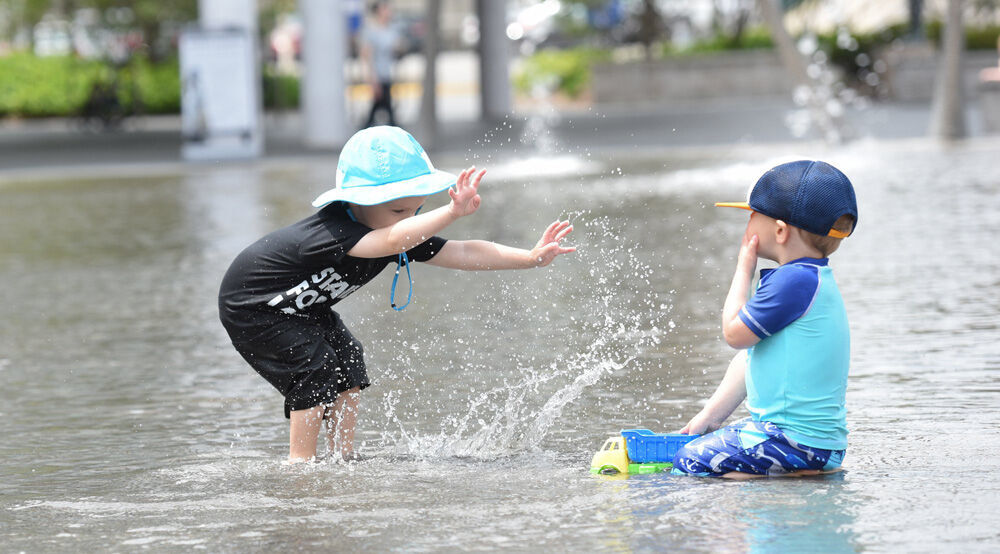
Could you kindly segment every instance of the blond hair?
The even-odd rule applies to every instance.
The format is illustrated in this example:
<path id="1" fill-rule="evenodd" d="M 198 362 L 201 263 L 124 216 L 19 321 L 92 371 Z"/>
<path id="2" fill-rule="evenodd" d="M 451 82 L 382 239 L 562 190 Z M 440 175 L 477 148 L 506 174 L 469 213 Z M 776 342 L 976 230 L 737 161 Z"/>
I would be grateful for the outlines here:
<path id="1" fill-rule="evenodd" d="M 842 239 L 829 236 L 823 236 L 803 230 L 802 235 L 805 242 L 820 251 L 825 258 L 833 253 L 840 246 Z M 843 215 L 833 224 L 832 229 L 849 234 L 852 232 L 854 225 L 854 217 L 850 215 Z"/>

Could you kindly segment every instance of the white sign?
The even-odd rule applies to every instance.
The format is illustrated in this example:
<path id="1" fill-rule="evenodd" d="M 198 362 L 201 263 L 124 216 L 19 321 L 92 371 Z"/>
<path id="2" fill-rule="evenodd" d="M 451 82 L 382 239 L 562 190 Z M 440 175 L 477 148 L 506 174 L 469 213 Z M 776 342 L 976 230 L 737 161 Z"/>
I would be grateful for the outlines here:
<path id="1" fill-rule="evenodd" d="M 182 95 L 182 117 L 183 155 L 185 159 L 207 159 L 253 157 L 260 155 L 263 143 L 260 130 L 259 85 L 257 81 L 253 43 L 248 31 L 241 29 L 221 30 L 188 30 L 182 33 L 179 46 Z"/>

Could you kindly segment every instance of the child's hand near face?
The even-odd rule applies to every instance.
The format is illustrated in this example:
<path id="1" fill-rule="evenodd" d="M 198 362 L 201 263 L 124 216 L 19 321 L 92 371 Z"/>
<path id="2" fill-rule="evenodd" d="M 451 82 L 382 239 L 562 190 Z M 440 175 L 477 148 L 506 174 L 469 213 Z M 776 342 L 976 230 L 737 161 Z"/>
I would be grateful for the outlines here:
<path id="1" fill-rule="evenodd" d="M 559 255 L 576 251 L 576 247 L 565 247 L 561 246 L 560 241 L 568 235 L 573 229 L 568 220 L 564 222 L 556 221 L 551 224 L 545 231 L 536 245 L 531 251 L 530 256 L 536 267 L 543 267 L 548 265 Z"/>
<path id="2" fill-rule="evenodd" d="M 756 268 L 758 259 L 757 248 L 759 240 L 757 234 L 751 234 L 749 227 L 743 236 L 737 262 L 737 272 L 748 275 L 752 278 Z"/>
<path id="3" fill-rule="evenodd" d="M 480 205 L 481 199 L 478 193 L 478 187 L 487 170 L 482 170 L 477 173 L 474 166 L 465 170 L 460 174 L 454 187 L 448 190 L 451 200 L 449 207 L 450 213 L 456 218 L 470 215 L 476 211 Z"/>
<path id="4" fill-rule="evenodd" d="M 739 316 L 739 312 L 747 300 L 758 260 L 758 252 L 759 238 L 749 225 L 742 239 L 737 264 L 732 283 L 723 308 L 722 321 L 723 335 L 726 341 L 731 347 L 739 349 L 748 348 L 758 342 L 760 338 L 743 323 Z"/>

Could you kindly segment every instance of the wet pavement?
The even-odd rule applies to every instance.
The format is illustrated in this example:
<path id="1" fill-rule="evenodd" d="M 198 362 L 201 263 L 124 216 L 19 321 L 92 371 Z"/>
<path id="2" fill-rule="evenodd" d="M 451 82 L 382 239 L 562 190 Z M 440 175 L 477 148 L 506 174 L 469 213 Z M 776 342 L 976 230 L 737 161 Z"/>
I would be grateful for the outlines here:
<path id="1" fill-rule="evenodd" d="M 239 357 L 218 321 L 215 296 L 223 273 L 237 252 L 266 232 L 304 217 L 335 167 L 333 158 L 269 158 L 257 164 L 128 166 L 136 175 L 84 177 L 67 165 L 59 178 L 6 179 L 0 187 L 0 283 L 0 383 L 0 551 L 51 552 L 493 551 L 542 552 L 987 552 L 1000 543 L 1000 483 L 988 477 L 998 470 L 1000 383 L 1000 258 L 984 247 L 1000 233 L 1000 222 L 988 209 L 1000 190 L 997 142 L 979 139 L 945 147 L 928 141 L 872 140 L 814 150 L 806 143 L 681 148 L 626 157 L 628 125 L 609 116 L 605 136 L 623 141 L 615 152 L 585 150 L 589 135 L 525 120 L 525 143 L 471 145 L 476 162 L 497 151 L 550 152 L 490 163 L 481 210 L 441 233 L 450 238 L 483 238 L 519 246 L 531 245 L 547 222 L 569 218 L 578 252 L 543 269 L 517 272 L 456 272 L 416 263 L 413 305 L 398 314 L 389 305 L 390 270 L 336 307 L 363 344 L 372 385 L 363 395 L 357 440 L 366 462 L 282 466 L 288 443 L 280 396 Z M 815 479 L 718 482 L 662 474 L 608 477 L 588 473 L 593 450 L 621 428 L 678 429 L 701 408 L 733 354 L 721 339 L 717 320 L 747 216 L 710 207 L 715 200 L 738 198 L 763 171 L 793 155 L 822 157 L 845 171 L 857 186 L 861 226 L 831 259 L 851 322 L 852 364 L 847 397 L 850 442 L 844 473 Z"/>

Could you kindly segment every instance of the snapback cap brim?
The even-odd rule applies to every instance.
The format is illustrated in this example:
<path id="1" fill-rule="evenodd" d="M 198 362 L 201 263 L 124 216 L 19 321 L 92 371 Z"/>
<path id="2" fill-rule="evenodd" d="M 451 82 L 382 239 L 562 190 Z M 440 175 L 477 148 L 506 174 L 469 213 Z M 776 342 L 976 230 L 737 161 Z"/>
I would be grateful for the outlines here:
<path id="1" fill-rule="evenodd" d="M 714 204 L 717 207 L 726 207 L 737 208 L 746 210 L 753 211 L 753 208 L 746 202 L 718 202 Z"/>
<path id="2" fill-rule="evenodd" d="M 755 210 L 746 202 L 718 202 L 714 204 L 717 207 L 726 207 L 737 208 L 751 211 Z M 846 238 L 851 234 L 834 229 L 831 229 L 826 236 L 828 236 L 840 239 Z"/>

